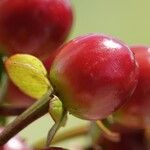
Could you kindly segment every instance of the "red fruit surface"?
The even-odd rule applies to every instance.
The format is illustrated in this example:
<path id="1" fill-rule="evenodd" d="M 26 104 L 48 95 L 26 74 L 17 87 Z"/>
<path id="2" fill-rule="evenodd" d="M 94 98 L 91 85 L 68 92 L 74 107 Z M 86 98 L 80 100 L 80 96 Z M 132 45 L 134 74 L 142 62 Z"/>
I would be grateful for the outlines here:
<path id="1" fill-rule="evenodd" d="M 31 148 L 26 144 L 24 140 L 23 140 L 18 136 L 14 136 L 16 137 L 11 138 L 4 146 L 0 147 L 0 150 L 31 150 Z M 4 129 L 0 128 L 0 132 Z"/>
<path id="2" fill-rule="evenodd" d="M 67 108 L 69 112 L 78 117 L 83 119 L 94 120 L 101 119 L 106 117 L 116 110 L 125 103 L 133 92 L 135 88 L 137 83 L 138 73 L 138 68 L 134 56 L 132 52 L 125 44 L 118 40 L 114 38 L 108 36 L 97 34 L 89 34 L 75 39 L 63 46 L 59 53 L 56 57 L 52 66 L 50 73 L 50 79 L 53 86 L 57 94 L 63 102 L 65 107 Z"/>
<path id="3" fill-rule="evenodd" d="M 150 110 L 150 47 L 144 46 L 132 46 L 131 49 L 135 54 L 135 57 L 139 65 L 139 79 L 137 87 L 132 96 L 131 99 L 124 108 L 120 110 L 121 115 L 120 118 L 122 123 L 131 126 L 143 126 L 146 122 L 149 124 Z M 130 122 L 129 120 L 130 118 Z"/>
<path id="4" fill-rule="evenodd" d="M 49 71 L 54 60 L 57 54 L 59 53 L 60 49 L 59 49 L 55 50 L 55 51 L 50 54 L 52 55 L 49 55 L 49 57 L 47 59 L 43 60 L 43 63 L 47 71 Z"/>
<path id="5" fill-rule="evenodd" d="M 1 0 L 0 3 L 0 45 L 7 49 L 8 54 L 23 53 L 27 53 L 32 54 L 40 58 L 47 56 L 54 50 L 63 43 L 67 36 L 70 31 L 72 25 L 73 17 L 71 5 L 69 0 Z"/>
<path id="6" fill-rule="evenodd" d="M 8 86 L 8 87 L 6 95 L 6 102 L 7 102 L 12 105 L 19 106 L 17 107 L 21 106 L 19 107 L 27 106 L 27 107 L 31 105 L 31 104 L 35 102 L 35 99 L 32 98 L 28 96 L 19 90 L 18 87 L 16 87 L 10 80 Z"/>

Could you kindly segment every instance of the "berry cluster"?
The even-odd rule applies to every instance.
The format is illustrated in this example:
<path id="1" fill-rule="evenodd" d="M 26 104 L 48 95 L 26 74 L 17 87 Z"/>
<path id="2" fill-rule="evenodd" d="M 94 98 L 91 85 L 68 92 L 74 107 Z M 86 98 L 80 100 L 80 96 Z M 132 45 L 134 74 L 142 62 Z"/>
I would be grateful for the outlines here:
<path id="1" fill-rule="evenodd" d="M 92 33 L 78 37 L 62 45 L 69 33 L 71 29 L 73 21 L 73 10 L 69 0 L 13 0 L 11 3 L 10 0 L 0 0 L 0 44 L 1 48 L 0 63 L 0 105 L 1 125 L 6 126 L 2 128 L 0 135 L 0 145 L 3 150 L 14 150 L 12 149 L 22 150 L 41 149 L 38 147 L 30 148 L 19 138 L 14 136 L 28 125 L 48 112 L 54 121 L 54 125 L 51 128 L 47 136 L 46 145 L 44 150 L 58 150 L 63 148 L 50 147 L 52 143 L 58 142 L 55 134 L 58 129 L 65 125 L 67 121 L 68 112 L 76 117 L 90 121 L 92 128 L 86 126 L 67 135 L 68 138 L 85 133 L 91 133 L 90 129 L 97 132 L 98 138 L 93 138 L 93 145 L 89 149 L 116 150 L 120 149 L 131 150 L 148 150 L 149 146 L 148 142 L 149 134 L 150 102 L 149 103 L 150 93 L 150 63 L 149 59 L 150 55 L 150 48 L 145 46 L 128 46 L 121 41 L 113 37 L 97 33 Z M 7 125 L 6 116 L 19 115 L 13 122 Z"/>

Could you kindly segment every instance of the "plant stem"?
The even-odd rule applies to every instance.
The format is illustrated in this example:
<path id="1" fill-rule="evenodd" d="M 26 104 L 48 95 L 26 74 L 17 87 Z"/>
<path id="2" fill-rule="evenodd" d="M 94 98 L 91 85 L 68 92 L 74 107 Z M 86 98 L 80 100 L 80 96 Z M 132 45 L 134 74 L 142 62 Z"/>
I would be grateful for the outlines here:
<path id="1" fill-rule="evenodd" d="M 51 144 L 55 144 L 62 141 L 72 138 L 80 136 L 87 134 L 88 134 L 90 127 L 90 125 L 84 125 L 76 127 L 75 127 L 71 129 L 66 130 L 68 131 L 64 131 L 62 132 L 57 134 L 56 132 L 56 135 L 51 142 Z M 35 150 L 36 148 L 40 148 L 44 147 L 44 144 L 46 140 L 45 138 L 38 141 L 38 142 L 34 144 Z"/>
<path id="2" fill-rule="evenodd" d="M 60 127 L 61 127 L 64 120 L 67 114 L 67 112 L 65 109 L 59 121 L 55 122 L 55 123 L 52 127 L 48 133 L 47 138 L 46 147 L 50 147 L 49 146 L 51 143 L 56 133 Z"/>
<path id="3" fill-rule="evenodd" d="M 15 116 L 19 115 L 23 112 L 29 107 L 30 107 L 30 105 L 28 106 L 20 106 L 8 104 L 4 104 L 0 105 L 0 116 Z"/>
<path id="4" fill-rule="evenodd" d="M 6 127 L 0 134 L 0 146 L 5 144 L 8 140 L 14 136 L 23 129 L 31 123 L 37 119 L 44 115 L 48 112 L 49 105 L 49 101 L 53 98 L 52 92 L 48 92 L 41 100 L 39 100 L 32 105 L 24 112 L 19 116 L 11 123 L 7 126 Z"/>
<path id="5" fill-rule="evenodd" d="M 68 139 L 83 135 L 87 134 L 89 131 L 89 125 L 85 125 L 85 126 L 76 127 L 67 131 L 60 134 L 56 135 L 52 141 L 52 144 L 54 144 Z"/>
<path id="6" fill-rule="evenodd" d="M 119 142 L 121 137 L 120 138 L 120 134 L 116 132 L 114 132 L 110 130 L 104 125 L 102 121 L 98 120 L 97 119 L 96 123 L 102 131 L 104 136 L 108 139 L 114 142 Z"/>

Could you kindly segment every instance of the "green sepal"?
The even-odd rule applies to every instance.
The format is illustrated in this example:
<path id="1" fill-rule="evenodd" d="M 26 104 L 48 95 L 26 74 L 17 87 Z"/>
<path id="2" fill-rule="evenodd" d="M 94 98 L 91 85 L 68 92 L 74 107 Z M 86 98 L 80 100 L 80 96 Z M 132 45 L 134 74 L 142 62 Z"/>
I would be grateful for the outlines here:
<path id="1" fill-rule="evenodd" d="M 25 54 L 16 54 L 5 60 L 5 66 L 8 74 L 10 78 L 16 86 L 18 86 L 19 89 L 28 95 L 36 99 L 39 99 L 44 95 L 50 90 L 52 91 L 53 90 L 51 85 L 47 77 L 47 72 L 41 61 L 37 58 L 31 55 Z"/>
<path id="2" fill-rule="evenodd" d="M 50 100 L 49 107 L 49 112 L 51 116 L 55 123 L 59 122 L 63 115 L 64 111 L 63 105 L 61 101 L 58 97 L 54 95 L 54 98 Z M 62 124 L 61 122 L 61 126 L 65 126 L 67 119 L 67 114 L 64 118 Z"/>

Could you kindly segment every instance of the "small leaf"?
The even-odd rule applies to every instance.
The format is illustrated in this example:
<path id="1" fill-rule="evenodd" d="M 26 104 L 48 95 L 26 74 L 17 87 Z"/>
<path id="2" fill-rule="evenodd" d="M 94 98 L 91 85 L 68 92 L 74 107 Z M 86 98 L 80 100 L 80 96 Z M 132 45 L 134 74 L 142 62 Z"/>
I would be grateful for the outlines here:
<path id="1" fill-rule="evenodd" d="M 49 131 L 47 136 L 46 147 L 50 147 L 49 146 L 51 143 L 55 135 L 59 129 L 61 127 L 65 125 L 67 120 L 67 112 L 68 111 L 64 110 L 61 116 L 58 121 L 54 123 L 54 124 Z"/>
<path id="2" fill-rule="evenodd" d="M 17 54 L 12 56 L 5 61 L 6 70 L 7 70 L 9 76 L 16 86 L 18 86 L 19 89 L 28 95 L 34 98 L 38 99 L 42 97 L 44 95 L 50 90 L 52 90 L 52 88 L 48 79 L 46 70 L 43 65 L 41 61 L 35 57 L 31 55 L 25 54 Z"/>
<path id="3" fill-rule="evenodd" d="M 55 95 L 52 96 L 54 96 L 53 99 L 50 100 L 49 107 L 49 112 L 51 116 L 55 123 L 59 122 L 64 114 L 64 110 L 65 111 L 62 103 L 60 99 Z M 61 124 L 61 126 L 65 126 L 68 118 L 67 119 L 67 115 L 66 114 Z"/>
<path id="4" fill-rule="evenodd" d="M 63 108 L 62 103 L 57 96 L 54 95 L 54 98 L 50 101 L 49 106 L 49 112 L 52 118 L 55 122 L 55 123 L 59 121 L 63 114 L 63 110 L 64 112 Z"/>
<path id="5" fill-rule="evenodd" d="M 46 146 L 47 146 L 48 148 L 51 143 L 56 133 L 59 129 L 61 127 L 66 125 L 67 119 L 67 112 L 64 108 L 62 103 L 58 97 L 54 95 L 53 95 L 54 97 L 50 100 L 49 107 L 49 112 L 52 118 L 55 122 L 54 125 L 53 125 L 48 133 L 47 138 Z"/>

